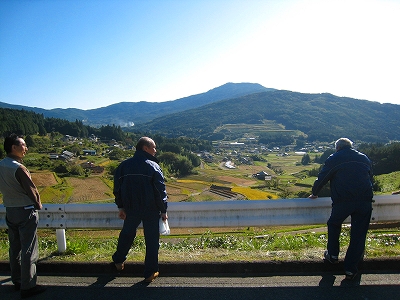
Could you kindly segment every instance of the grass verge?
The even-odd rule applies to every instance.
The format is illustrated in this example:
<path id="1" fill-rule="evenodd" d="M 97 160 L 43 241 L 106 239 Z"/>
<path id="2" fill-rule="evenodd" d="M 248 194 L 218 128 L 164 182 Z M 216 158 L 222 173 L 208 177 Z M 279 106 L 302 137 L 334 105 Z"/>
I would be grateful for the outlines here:
<path id="1" fill-rule="evenodd" d="M 327 240 L 326 227 L 290 227 L 227 229 L 217 229 L 213 231 L 202 229 L 180 229 L 176 234 L 168 236 L 161 236 L 159 258 L 160 262 L 186 261 L 213 261 L 217 262 L 232 261 L 289 260 L 316 260 L 321 259 Z M 57 253 L 57 243 L 54 230 L 41 229 L 38 233 L 39 237 L 40 259 L 59 261 L 83 262 L 88 261 L 109 261 L 116 248 L 119 231 L 115 230 L 66 230 L 67 244 L 67 251 L 61 254 Z M 400 235 L 399 228 L 381 229 L 370 230 L 367 236 L 365 257 L 391 257 L 400 255 Z M 128 256 L 129 261 L 144 261 L 145 246 L 142 229 L 138 229 L 138 234 Z M 6 230 L 1 230 L 0 235 L 0 260 L 8 260 L 8 242 Z M 349 242 L 349 228 L 344 226 L 340 237 L 341 247 L 341 257 L 343 258 Z"/>

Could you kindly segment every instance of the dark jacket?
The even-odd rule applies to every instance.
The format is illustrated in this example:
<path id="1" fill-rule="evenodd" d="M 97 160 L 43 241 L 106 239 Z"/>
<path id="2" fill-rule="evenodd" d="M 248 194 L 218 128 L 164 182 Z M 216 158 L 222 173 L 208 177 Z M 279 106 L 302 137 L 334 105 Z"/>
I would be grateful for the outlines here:
<path id="1" fill-rule="evenodd" d="M 372 201 L 373 194 L 372 171 L 372 167 L 371 162 L 366 155 L 350 147 L 345 147 L 328 157 L 315 182 L 312 189 L 313 195 L 317 195 L 324 185 L 330 180 L 330 184 L 331 196 L 333 203 L 337 202 L 358 201 Z"/>
<path id="2" fill-rule="evenodd" d="M 126 212 L 137 212 L 158 211 L 165 213 L 167 209 L 167 195 L 164 180 L 164 176 L 156 158 L 144 151 L 140 150 L 136 150 L 134 156 L 122 162 L 115 171 L 114 180 L 114 187 L 113 192 L 115 196 L 115 202 L 119 208 L 124 208 Z"/>

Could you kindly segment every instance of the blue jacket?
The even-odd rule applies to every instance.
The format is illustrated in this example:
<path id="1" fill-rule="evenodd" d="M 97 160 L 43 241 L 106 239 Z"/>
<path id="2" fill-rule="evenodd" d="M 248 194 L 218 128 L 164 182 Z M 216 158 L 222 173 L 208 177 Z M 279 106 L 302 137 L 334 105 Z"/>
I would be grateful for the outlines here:
<path id="1" fill-rule="evenodd" d="M 330 181 L 331 196 L 333 203 L 337 202 L 360 201 L 372 201 L 373 194 L 372 171 L 372 164 L 368 157 L 364 154 L 350 147 L 345 147 L 328 157 L 315 182 L 312 189 L 313 195 L 317 195 L 325 184 Z"/>
<path id="2" fill-rule="evenodd" d="M 122 162 L 116 169 L 114 177 L 114 187 L 113 192 L 115 196 L 115 202 L 119 208 L 124 208 L 126 212 L 139 212 L 144 213 L 150 211 L 157 211 L 165 213 L 167 209 L 167 194 L 162 171 L 155 157 L 142 150 L 136 150 L 134 156 Z"/>

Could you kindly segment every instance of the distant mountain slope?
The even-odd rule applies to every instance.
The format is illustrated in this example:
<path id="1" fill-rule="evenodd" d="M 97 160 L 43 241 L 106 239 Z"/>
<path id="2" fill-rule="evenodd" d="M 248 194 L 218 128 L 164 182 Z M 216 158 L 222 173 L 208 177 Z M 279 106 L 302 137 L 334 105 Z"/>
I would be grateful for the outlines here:
<path id="1" fill-rule="evenodd" d="M 206 138 L 212 136 L 217 127 L 226 124 L 262 124 L 266 120 L 281 124 L 288 130 L 299 130 L 307 134 L 310 140 L 331 141 L 343 136 L 356 140 L 371 142 L 385 142 L 392 140 L 400 140 L 400 105 L 384 104 L 369 101 L 335 96 L 330 94 L 305 94 L 287 91 L 276 90 L 274 91 L 258 93 L 227 100 L 220 101 L 197 108 L 155 119 L 148 123 L 137 127 L 152 131 L 159 131 L 168 136 L 186 136 Z"/>
<path id="2" fill-rule="evenodd" d="M 69 120 L 69 121 L 82 120 L 85 124 L 93 126 L 106 125 L 119 125 L 124 127 L 134 124 L 144 123 L 157 117 L 198 107 L 214 102 L 260 92 L 273 91 L 274 89 L 266 88 L 258 84 L 250 83 L 228 83 L 219 87 L 212 89 L 207 92 L 171 101 L 161 102 L 123 102 L 96 109 L 82 110 L 74 108 L 62 109 L 59 108 L 48 110 L 40 108 L 15 105 L 0 102 L 0 107 L 6 108 L 30 110 L 42 114 L 46 117 L 51 117 Z"/>
<path id="3" fill-rule="evenodd" d="M 14 105 L 6 103 L 0 102 L 0 108 L 5 108 L 30 111 L 40 114 L 41 114 L 45 117 L 50 118 L 52 117 L 70 121 L 80 120 L 84 120 L 86 117 L 85 110 L 75 109 L 77 108 L 60 109 L 56 109 L 48 110 L 41 108 L 35 107 L 31 107 L 18 105 Z"/>
<path id="4" fill-rule="evenodd" d="M 287 130 L 284 134 L 294 134 L 303 133 L 307 135 L 309 141 L 331 141 L 343 136 L 356 140 L 368 142 L 387 142 L 391 140 L 400 140 L 400 105 L 387 104 L 336 96 L 329 94 L 305 94 L 288 91 L 269 89 L 258 84 L 248 83 L 228 83 L 207 92 L 179 99 L 160 103 L 144 102 L 130 103 L 124 102 L 97 109 L 87 110 L 71 109 L 58 109 L 48 110 L 0 103 L 0 107 L 30 110 L 45 116 L 69 120 L 84 120 L 84 124 L 93 126 L 102 125 L 116 125 L 125 126 L 130 122 L 136 125 L 131 128 L 149 132 L 158 132 L 164 135 L 173 137 L 182 136 L 213 139 L 217 137 L 225 136 L 231 138 L 250 130 L 256 135 L 280 128 Z M 258 126 L 223 126 L 227 124 L 252 124 Z"/>

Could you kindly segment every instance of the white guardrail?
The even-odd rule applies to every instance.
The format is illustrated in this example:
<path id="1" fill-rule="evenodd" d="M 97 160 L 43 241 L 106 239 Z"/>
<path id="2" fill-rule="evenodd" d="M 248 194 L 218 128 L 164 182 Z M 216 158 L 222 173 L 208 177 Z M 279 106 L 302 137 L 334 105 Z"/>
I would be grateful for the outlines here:
<path id="1" fill-rule="evenodd" d="M 315 199 L 303 198 L 271 200 L 236 200 L 201 202 L 172 202 L 168 204 L 168 214 L 170 228 L 192 228 L 235 227 L 285 225 L 325 224 L 330 215 L 331 207 L 331 198 L 324 197 Z M 65 229 L 118 229 L 122 228 L 123 221 L 118 218 L 118 209 L 114 203 L 108 204 L 45 204 L 39 212 L 39 228 L 56 229 L 59 253 L 66 251 Z M 371 222 L 383 222 L 400 221 L 400 195 L 374 196 L 373 210 Z M 5 217 L 5 207 L 0 204 L 0 228 L 7 228 Z M 349 218 L 344 222 L 350 222 Z"/>

